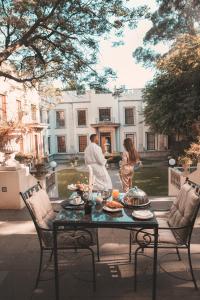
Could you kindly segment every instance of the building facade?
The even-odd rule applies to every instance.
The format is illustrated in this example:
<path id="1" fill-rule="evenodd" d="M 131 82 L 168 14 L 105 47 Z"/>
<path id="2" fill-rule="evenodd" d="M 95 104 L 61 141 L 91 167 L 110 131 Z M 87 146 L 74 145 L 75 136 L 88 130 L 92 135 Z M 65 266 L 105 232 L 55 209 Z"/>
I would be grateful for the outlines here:
<path id="1" fill-rule="evenodd" d="M 49 113 L 49 125 L 45 137 L 45 143 L 47 146 L 46 152 L 58 159 L 68 157 L 74 154 L 82 155 L 85 149 L 89 142 L 89 136 L 93 133 L 97 133 L 103 152 L 107 151 L 111 153 L 123 151 L 123 140 L 128 137 L 133 140 L 137 150 L 143 155 L 149 156 L 160 152 L 164 153 L 168 148 L 168 136 L 153 134 L 145 123 L 143 114 L 144 104 L 142 97 L 142 89 L 126 90 L 121 93 L 114 93 L 102 94 L 96 93 L 93 89 L 84 94 L 78 95 L 74 92 L 67 92 L 63 93 L 62 99 L 61 103 L 57 104 Z"/>
<path id="2" fill-rule="evenodd" d="M 41 99 L 38 93 L 35 89 L 24 89 L 22 85 L 13 81 L 0 78 L 0 151 L 9 153 L 14 152 L 19 152 L 32 154 L 34 157 L 38 158 L 44 156 L 44 147 L 43 143 L 47 125 L 46 123 L 42 123 L 41 118 Z"/>

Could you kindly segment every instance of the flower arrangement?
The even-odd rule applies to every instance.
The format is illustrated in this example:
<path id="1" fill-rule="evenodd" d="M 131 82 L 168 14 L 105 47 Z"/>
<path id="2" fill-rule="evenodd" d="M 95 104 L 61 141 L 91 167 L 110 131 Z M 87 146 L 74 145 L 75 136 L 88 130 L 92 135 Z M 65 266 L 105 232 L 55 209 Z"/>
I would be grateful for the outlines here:
<path id="1" fill-rule="evenodd" d="M 77 165 L 79 158 L 78 156 L 72 156 L 70 160 L 71 165 L 73 166 L 77 166 Z"/>
<path id="2" fill-rule="evenodd" d="M 192 143 L 190 146 L 190 147 L 186 152 L 187 155 L 193 159 L 197 160 L 197 162 L 200 162 L 200 136 L 199 136 L 197 141 L 196 143 Z"/>
<path id="3" fill-rule="evenodd" d="M 84 174 L 82 174 L 81 172 L 80 177 L 77 181 L 76 186 L 80 191 L 85 192 L 89 191 L 89 181 L 88 177 Z"/>
<path id="4" fill-rule="evenodd" d="M 178 159 L 179 164 L 184 165 L 191 165 L 192 163 L 192 161 L 190 157 L 188 156 L 180 156 Z"/>

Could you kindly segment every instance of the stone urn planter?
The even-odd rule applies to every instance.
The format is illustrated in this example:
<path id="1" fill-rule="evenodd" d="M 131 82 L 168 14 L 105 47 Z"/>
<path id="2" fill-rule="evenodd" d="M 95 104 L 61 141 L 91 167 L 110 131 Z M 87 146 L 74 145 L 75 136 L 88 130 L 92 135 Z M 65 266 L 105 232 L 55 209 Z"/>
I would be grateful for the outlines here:
<path id="1" fill-rule="evenodd" d="M 48 172 L 46 169 L 44 164 L 42 163 L 39 163 L 35 164 L 35 174 L 34 172 L 35 177 L 39 179 L 40 178 L 44 177 Z"/>

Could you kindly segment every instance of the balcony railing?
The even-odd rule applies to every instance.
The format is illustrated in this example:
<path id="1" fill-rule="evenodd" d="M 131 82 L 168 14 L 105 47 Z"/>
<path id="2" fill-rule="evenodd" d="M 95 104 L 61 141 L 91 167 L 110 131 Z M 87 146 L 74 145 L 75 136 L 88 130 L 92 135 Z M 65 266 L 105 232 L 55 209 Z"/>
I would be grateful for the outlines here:
<path id="1" fill-rule="evenodd" d="M 183 172 L 183 168 L 179 167 L 177 167 L 173 168 L 169 167 L 168 176 L 168 195 L 171 196 L 176 196 L 178 193 L 181 187 L 184 183 L 186 179 L 186 175 Z M 187 175 L 190 179 L 190 174 L 192 174 L 196 169 L 196 167 L 190 167 L 189 171 L 188 169 L 188 175 Z"/>
<path id="2" fill-rule="evenodd" d="M 111 117 L 102 117 L 100 118 L 96 118 L 95 121 L 96 124 L 101 123 L 116 123 L 116 122 L 115 118 Z"/>

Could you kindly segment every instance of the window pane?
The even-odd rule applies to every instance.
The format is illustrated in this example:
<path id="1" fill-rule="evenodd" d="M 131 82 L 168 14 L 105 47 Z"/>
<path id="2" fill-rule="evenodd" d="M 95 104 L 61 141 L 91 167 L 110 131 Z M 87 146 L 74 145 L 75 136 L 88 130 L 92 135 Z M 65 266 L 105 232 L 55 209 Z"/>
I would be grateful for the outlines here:
<path id="1" fill-rule="evenodd" d="M 51 154 L 51 137 L 49 135 L 48 140 L 48 153 Z"/>
<path id="2" fill-rule="evenodd" d="M 99 109 L 99 121 L 111 121 L 111 117 L 110 108 L 107 108 L 103 109 Z"/>
<path id="3" fill-rule="evenodd" d="M 86 135 L 84 136 L 79 136 L 79 152 L 84 152 L 86 147 L 87 147 L 87 136 Z"/>
<path id="4" fill-rule="evenodd" d="M 64 111 L 56 111 L 56 127 L 64 127 L 65 125 L 65 116 Z"/>
<path id="5" fill-rule="evenodd" d="M 0 95 L 0 119 L 6 121 L 7 119 L 7 111 L 6 96 L 4 95 Z"/>
<path id="6" fill-rule="evenodd" d="M 17 108 L 17 115 L 18 121 L 21 121 L 22 119 L 23 113 L 22 112 L 21 101 L 20 100 L 16 100 Z"/>
<path id="7" fill-rule="evenodd" d="M 66 149 L 65 136 L 58 136 L 57 139 L 58 152 L 66 152 Z"/>
<path id="8" fill-rule="evenodd" d="M 125 124 L 134 124 L 134 109 L 132 108 L 125 108 Z"/>
<path id="9" fill-rule="evenodd" d="M 36 105 L 31 104 L 31 119 L 34 121 L 36 121 Z"/>
<path id="10" fill-rule="evenodd" d="M 155 150 L 155 134 L 151 133 L 147 133 L 147 150 Z"/>
<path id="11" fill-rule="evenodd" d="M 86 111 L 84 110 L 78 110 L 78 126 L 82 126 L 86 125 Z"/>

